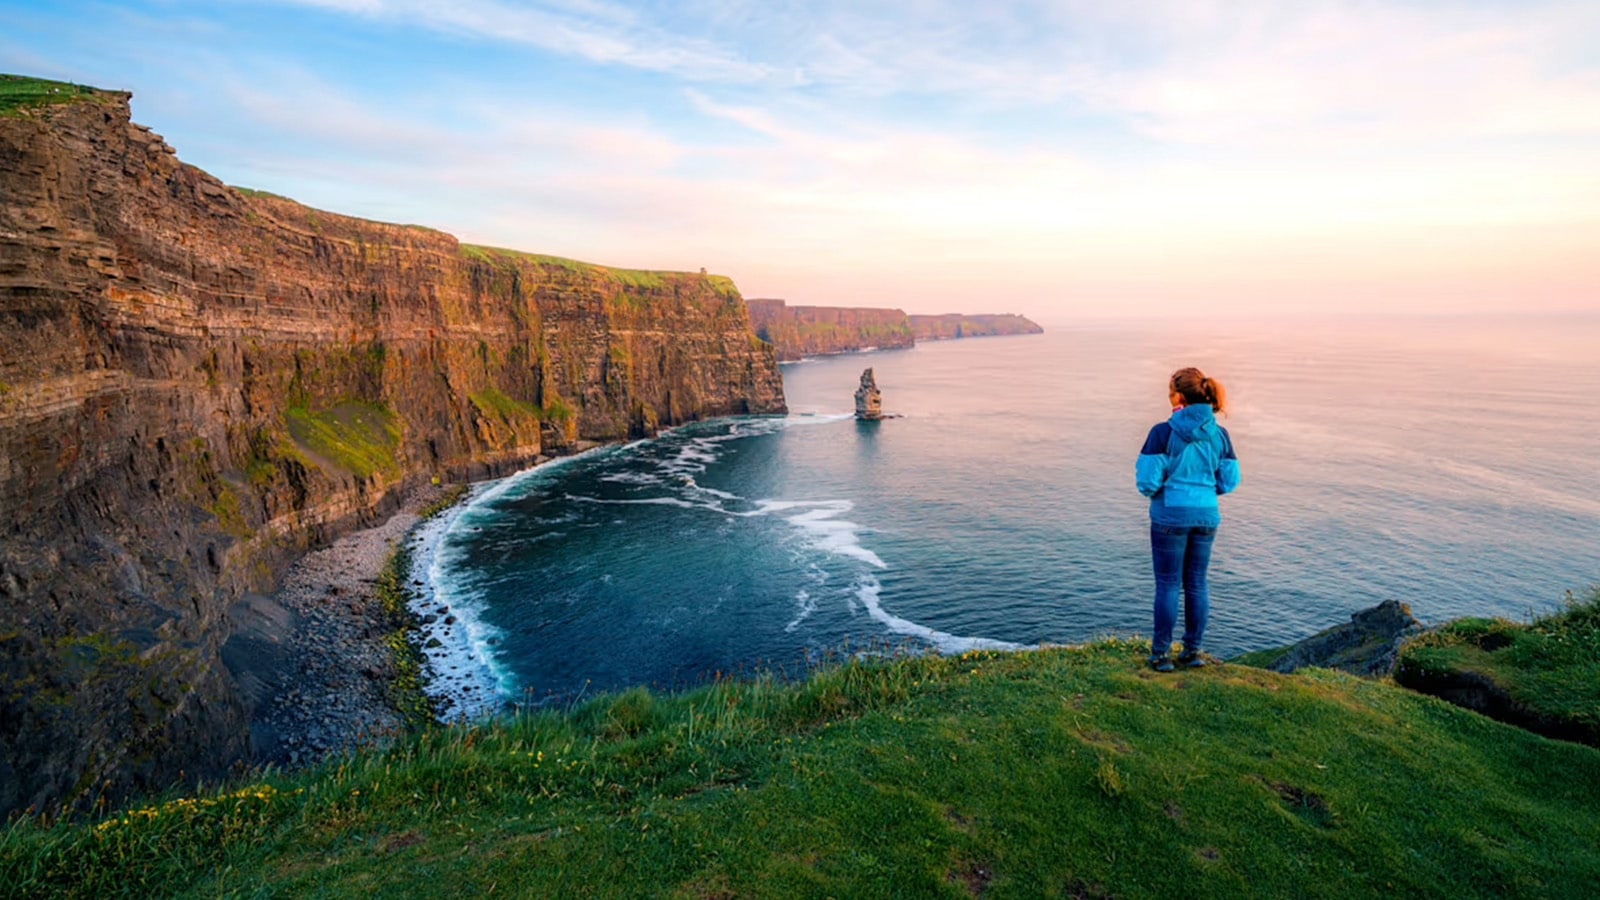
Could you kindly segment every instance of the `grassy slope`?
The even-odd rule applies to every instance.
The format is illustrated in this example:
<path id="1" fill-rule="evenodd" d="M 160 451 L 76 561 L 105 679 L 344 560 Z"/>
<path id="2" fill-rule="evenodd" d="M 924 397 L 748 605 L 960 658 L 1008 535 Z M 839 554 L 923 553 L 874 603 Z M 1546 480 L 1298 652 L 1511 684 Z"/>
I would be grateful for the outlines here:
<path id="1" fill-rule="evenodd" d="M 1236 665 L 1160 677 L 1143 669 L 1144 645 L 1107 643 L 1079 649 L 845 665 L 791 688 L 765 681 L 727 683 L 665 699 L 642 691 L 596 700 L 571 715 L 547 715 L 471 730 L 441 730 L 343 765 L 132 813 L 99 825 L 20 825 L 0 834 L 0 880 L 27 894 L 69 889 L 89 895 L 162 891 L 199 896 L 275 892 L 394 896 L 536 895 L 541 896 L 1120 896 L 1584 896 L 1600 879 L 1600 750 L 1541 738 L 1395 687 L 1323 671 L 1288 677 Z"/>
<path id="2" fill-rule="evenodd" d="M 1566 610 L 1522 625 L 1504 620 L 1471 618 L 1454 621 L 1407 644 L 1401 655 L 1395 679 L 1426 691 L 1432 685 L 1452 681 L 1457 675 L 1480 676 L 1505 693 L 1524 716 L 1542 721 L 1546 727 L 1600 746 L 1600 587 L 1582 601 L 1570 598 Z"/>
<path id="3" fill-rule="evenodd" d="M 327 410 L 314 411 L 300 406 L 290 407 L 286 413 L 287 428 L 295 442 L 323 458 L 365 479 L 380 471 L 392 476 L 398 475 L 400 466 L 396 453 L 401 435 L 400 419 L 387 406 L 356 401 L 345 401 Z"/>

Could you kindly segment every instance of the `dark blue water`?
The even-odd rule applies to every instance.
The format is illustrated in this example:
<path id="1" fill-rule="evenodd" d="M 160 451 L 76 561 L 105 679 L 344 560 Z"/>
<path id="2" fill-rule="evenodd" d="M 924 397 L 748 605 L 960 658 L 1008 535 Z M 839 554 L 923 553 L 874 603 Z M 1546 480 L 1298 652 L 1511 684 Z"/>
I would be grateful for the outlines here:
<path id="1" fill-rule="evenodd" d="M 1234 407 L 1225 419 L 1242 459 L 1243 487 L 1223 500 L 1224 522 L 1215 553 L 1209 649 L 1221 656 L 1294 641 L 1389 597 L 1405 601 L 1426 622 L 1472 613 L 1525 618 L 1600 580 L 1600 440 L 1593 436 L 1593 401 L 1600 396 L 1600 321 L 1409 320 L 1328 324 L 1059 327 L 1042 336 L 978 339 L 784 366 L 791 417 L 701 422 L 648 441 L 564 460 L 479 490 L 467 507 L 436 525 L 421 567 L 458 620 L 435 653 L 441 690 L 503 701 L 561 697 L 640 684 L 674 686 L 753 667 L 788 668 L 831 652 L 908 643 L 947 652 L 1150 632 L 1146 502 L 1133 488 L 1133 462 L 1148 427 L 1166 416 L 1165 379 L 1179 365 L 1199 365 L 1228 386 Z M 874 366 L 892 421 L 859 424 L 847 416 L 862 368 Z"/>

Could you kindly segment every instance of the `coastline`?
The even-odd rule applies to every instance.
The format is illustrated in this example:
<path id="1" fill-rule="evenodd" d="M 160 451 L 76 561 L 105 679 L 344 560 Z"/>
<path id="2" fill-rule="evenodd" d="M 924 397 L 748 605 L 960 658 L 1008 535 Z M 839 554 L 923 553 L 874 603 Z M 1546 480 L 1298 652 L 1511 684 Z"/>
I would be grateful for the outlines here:
<path id="1" fill-rule="evenodd" d="M 312 765 L 361 747 L 384 743 L 406 730 L 406 717 L 390 698 L 390 688 L 400 674 L 388 640 L 398 628 L 420 647 L 424 665 L 421 688 L 435 707 L 438 722 L 478 719 L 500 705 L 492 683 L 459 668 L 475 644 L 461 613 L 433 594 L 429 578 L 439 539 L 459 512 L 481 495 L 481 486 L 613 444 L 580 440 L 565 454 L 538 457 L 532 466 L 491 480 L 438 485 L 424 484 L 407 492 L 396 511 L 385 521 L 341 535 L 326 547 L 307 553 L 291 564 L 273 595 L 247 594 L 229 611 L 237 626 L 224 651 L 224 660 L 250 705 L 250 764 L 292 770 Z M 398 623 L 384 608 L 379 583 L 394 554 L 404 551 L 411 555 L 400 574 L 410 619 Z M 424 511 L 463 487 L 452 504 L 425 517 Z"/>
<path id="2" fill-rule="evenodd" d="M 423 520 L 419 512 L 448 493 L 449 486 L 424 485 L 407 493 L 398 510 L 384 522 L 342 535 L 328 546 L 302 556 L 290 566 L 275 594 L 246 596 L 231 612 L 238 626 L 223 655 L 251 706 L 250 731 L 253 764 L 293 769 L 314 764 L 359 746 L 383 742 L 404 730 L 405 719 L 389 700 L 388 689 L 397 674 L 392 652 L 385 639 L 395 628 L 378 595 L 379 579 L 392 555 Z"/>

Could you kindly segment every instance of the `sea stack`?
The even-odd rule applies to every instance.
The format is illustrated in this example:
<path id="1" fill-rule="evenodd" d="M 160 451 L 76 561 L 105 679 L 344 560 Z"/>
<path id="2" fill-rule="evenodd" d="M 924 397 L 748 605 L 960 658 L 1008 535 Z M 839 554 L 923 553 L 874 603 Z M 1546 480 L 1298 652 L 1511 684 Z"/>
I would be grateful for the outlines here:
<path id="1" fill-rule="evenodd" d="M 859 387 L 855 394 L 855 415 L 858 420 L 869 421 L 877 421 L 883 418 L 881 398 L 881 394 L 876 384 L 873 369 L 869 367 L 862 373 Z"/>

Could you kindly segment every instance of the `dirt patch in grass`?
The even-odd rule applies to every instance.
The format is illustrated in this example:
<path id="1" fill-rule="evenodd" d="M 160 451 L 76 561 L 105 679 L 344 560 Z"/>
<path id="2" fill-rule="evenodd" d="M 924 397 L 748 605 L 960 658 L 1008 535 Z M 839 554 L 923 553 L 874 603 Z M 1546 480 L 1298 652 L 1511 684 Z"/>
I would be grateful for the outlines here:
<path id="1" fill-rule="evenodd" d="M 1335 827 L 1334 815 L 1324 798 L 1317 794 L 1283 782 L 1269 782 L 1268 785 L 1278 797 L 1284 808 L 1308 824 L 1325 829 Z"/>
<path id="2" fill-rule="evenodd" d="M 390 836 L 384 839 L 380 846 L 380 850 L 386 854 L 394 853 L 426 842 L 421 834 L 415 831 L 409 831 L 404 833 Z"/>
<path id="3" fill-rule="evenodd" d="M 971 861 L 964 861 L 947 875 L 947 882 L 962 887 L 970 896 L 979 897 L 986 893 L 994 877 L 992 867 Z"/>

